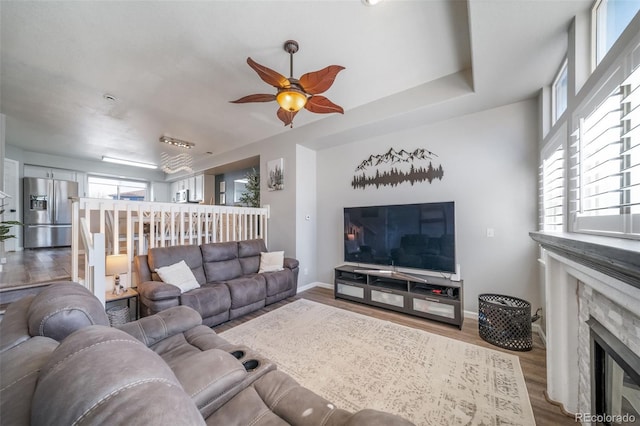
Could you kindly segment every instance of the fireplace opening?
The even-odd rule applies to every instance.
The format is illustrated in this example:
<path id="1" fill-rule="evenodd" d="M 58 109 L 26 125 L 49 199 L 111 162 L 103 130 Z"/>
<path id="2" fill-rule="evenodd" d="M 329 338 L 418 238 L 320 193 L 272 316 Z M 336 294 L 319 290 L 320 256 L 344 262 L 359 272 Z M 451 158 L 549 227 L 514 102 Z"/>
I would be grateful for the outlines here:
<path id="1" fill-rule="evenodd" d="M 640 425 L 640 357 L 597 321 L 591 317 L 587 323 L 590 327 L 591 345 L 591 370 L 592 420 L 593 424 L 609 426 L 618 425 Z"/>

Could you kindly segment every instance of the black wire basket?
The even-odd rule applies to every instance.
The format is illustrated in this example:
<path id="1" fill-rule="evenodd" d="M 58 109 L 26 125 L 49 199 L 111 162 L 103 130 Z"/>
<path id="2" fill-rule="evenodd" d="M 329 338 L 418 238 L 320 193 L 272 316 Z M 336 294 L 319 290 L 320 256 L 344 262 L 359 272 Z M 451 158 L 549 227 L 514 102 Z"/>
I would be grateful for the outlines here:
<path id="1" fill-rule="evenodd" d="M 126 306 L 116 306 L 107 309 L 106 312 L 111 326 L 120 325 L 124 324 L 130 321 L 130 317 L 129 308 Z"/>
<path id="2" fill-rule="evenodd" d="M 532 329 L 531 304 L 525 300 L 510 296 L 494 294 L 480 294 L 479 299 L 479 334 L 481 338 L 490 343 L 503 348 L 516 351 L 529 351 L 533 348 L 532 335 Z"/>

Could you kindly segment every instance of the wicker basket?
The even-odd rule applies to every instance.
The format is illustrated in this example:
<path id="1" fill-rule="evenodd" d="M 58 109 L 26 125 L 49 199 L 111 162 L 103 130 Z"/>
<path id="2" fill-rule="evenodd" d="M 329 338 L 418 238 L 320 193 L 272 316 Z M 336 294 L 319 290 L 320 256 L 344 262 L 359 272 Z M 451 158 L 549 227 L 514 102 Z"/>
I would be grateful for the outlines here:
<path id="1" fill-rule="evenodd" d="M 482 339 L 497 346 L 514 351 L 528 351 L 532 349 L 532 329 L 531 306 L 529 302 L 515 297 L 493 294 L 480 294 L 479 299 L 479 334 Z"/>
<path id="2" fill-rule="evenodd" d="M 129 308 L 126 306 L 116 306 L 109 308 L 106 310 L 109 320 L 111 326 L 124 324 L 130 321 L 130 317 Z"/>

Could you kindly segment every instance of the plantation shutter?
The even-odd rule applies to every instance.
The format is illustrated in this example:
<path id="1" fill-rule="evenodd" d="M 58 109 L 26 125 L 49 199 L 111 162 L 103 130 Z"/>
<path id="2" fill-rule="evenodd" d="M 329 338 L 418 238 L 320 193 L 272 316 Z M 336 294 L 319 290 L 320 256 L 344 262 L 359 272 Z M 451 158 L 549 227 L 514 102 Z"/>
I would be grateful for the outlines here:
<path id="1" fill-rule="evenodd" d="M 591 113 L 580 119 L 576 142 L 573 146 L 575 154 L 575 203 L 576 230 L 583 231 L 629 234 L 640 234 L 640 163 L 640 88 L 640 72 L 637 68 L 622 84 L 614 89 Z"/>
<path id="2" fill-rule="evenodd" d="M 542 170 L 542 204 L 543 208 L 542 217 L 543 220 L 541 228 L 544 231 L 557 231 L 559 232 L 564 230 L 564 217 L 565 193 L 564 189 L 565 181 L 565 161 L 564 150 L 562 145 L 555 149 L 551 155 L 543 161 Z"/>

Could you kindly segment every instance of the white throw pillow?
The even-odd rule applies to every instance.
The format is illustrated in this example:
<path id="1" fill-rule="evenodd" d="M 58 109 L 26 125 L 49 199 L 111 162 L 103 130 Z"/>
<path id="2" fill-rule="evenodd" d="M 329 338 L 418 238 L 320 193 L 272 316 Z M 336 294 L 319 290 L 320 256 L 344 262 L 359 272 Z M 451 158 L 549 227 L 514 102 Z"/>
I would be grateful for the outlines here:
<path id="1" fill-rule="evenodd" d="M 159 275 L 163 282 L 179 287 L 182 293 L 200 287 L 200 286 L 191 270 L 184 260 L 183 260 L 175 264 L 155 269 L 155 272 Z"/>
<path id="2" fill-rule="evenodd" d="M 259 273 L 280 271 L 284 269 L 283 265 L 284 263 L 284 251 L 278 251 L 276 252 L 261 252 L 260 262 Z"/>

